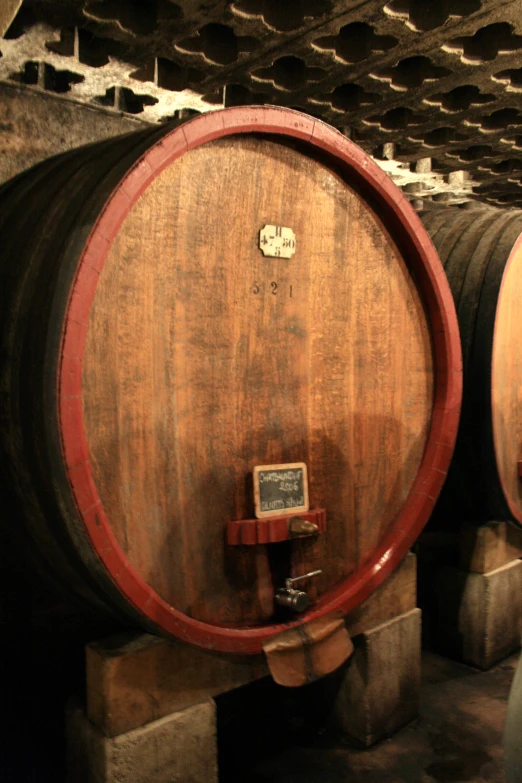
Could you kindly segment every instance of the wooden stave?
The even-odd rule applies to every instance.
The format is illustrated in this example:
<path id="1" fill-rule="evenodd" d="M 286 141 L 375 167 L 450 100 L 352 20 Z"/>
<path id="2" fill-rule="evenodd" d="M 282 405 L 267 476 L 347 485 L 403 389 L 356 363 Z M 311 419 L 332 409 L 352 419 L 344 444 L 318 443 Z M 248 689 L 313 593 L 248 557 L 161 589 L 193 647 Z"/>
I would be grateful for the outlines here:
<path id="1" fill-rule="evenodd" d="M 472 211 L 442 209 L 432 210 L 422 215 L 423 222 L 436 248 L 448 278 L 455 304 L 458 309 L 465 275 L 470 264 L 470 255 L 461 252 L 462 242 L 474 241 L 473 249 L 480 241 L 480 231 L 474 231 L 477 222 L 496 220 L 496 214 L 489 210 Z M 469 449 L 467 440 L 463 435 L 463 420 L 470 417 L 468 399 L 464 393 L 459 430 L 455 450 L 446 482 L 434 512 L 434 518 L 438 524 L 445 526 L 450 519 L 457 515 L 463 516 L 474 515 L 461 495 L 465 491 L 465 497 L 474 496 L 469 486 L 470 482 L 462 478 L 467 475 L 466 467 L 475 456 L 475 450 Z M 462 325 L 459 317 L 459 326 L 462 340 Z M 464 369 L 464 384 L 468 374 Z M 472 420 L 475 415 L 471 413 Z"/>
<path id="2" fill-rule="evenodd" d="M 505 225 L 505 232 L 492 257 L 486 274 L 485 285 L 477 315 L 475 343 L 474 349 L 472 382 L 477 384 L 480 378 L 486 377 L 487 383 L 479 386 L 480 400 L 482 415 L 482 459 L 484 467 L 484 486 L 488 487 L 487 498 L 491 508 L 495 513 L 495 518 L 507 519 L 522 525 L 522 510 L 514 507 L 505 497 L 503 486 L 504 482 L 498 465 L 493 427 L 493 419 L 490 415 L 492 395 L 492 364 L 495 333 L 495 318 L 500 291 L 506 266 L 516 242 L 522 231 L 522 217 L 515 213 L 509 223 Z"/>
<path id="3" fill-rule="evenodd" d="M 83 560 L 87 563 L 88 569 L 94 569 L 98 574 L 98 578 L 104 583 L 109 592 L 115 592 L 111 588 L 113 587 L 112 583 L 107 584 L 107 576 L 105 572 L 96 567 L 99 565 L 96 559 L 92 560 L 92 553 L 88 551 L 83 554 Z M 100 209 L 100 203 L 92 196 L 84 206 L 82 211 L 82 215 L 89 214 L 89 218 L 86 222 L 90 225 L 95 221 Z M 116 175 L 113 168 L 107 176 L 112 176 L 112 181 L 116 181 L 121 175 L 121 171 L 129 167 L 130 161 L 134 162 L 137 156 L 133 152 L 128 155 L 125 165 L 118 166 L 118 174 Z M 385 577 L 385 572 L 374 568 L 371 576 L 370 589 L 374 589 L 377 585 Z M 53 444 L 53 448 L 54 458 L 59 461 L 59 454 L 61 454 L 59 447 L 59 438 L 56 433 L 50 433 L 49 437 Z M 125 601 L 121 603 L 117 602 L 118 606 L 118 611 L 123 611 L 134 620 L 137 614 L 133 612 Z M 259 641 L 257 637 L 248 647 L 244 645 L 241 649 L 242 652 L 259 652 Z M 231 642 L 227 639 L 223 644 L 222 648 L 226 651 L 237 651 L 238 647 L 237 642 Z M 63 509 L 68 508 L 70 516 L 71 507 L 68 503 L 68 491 L 59 499 Z M 386 181 L 383 183 L 385 192 L 389 192 L 390 199 L 396 199 L 396 193 Z M 78 256 L 84 241 L 84 237 L 76 237 L 75 245 Z M 452 403 L 452 412 L 453 420 L 455 420 L 455 410 L 458 417 L 458 400 L 454 399 Z M 404 240 L 407 242 L 412 241 L 405 226 L 399 227 L 398 233 L 400 233 L 401 227 L 404 232 Z M 47 399 L 50 400 L 54 391 L 51 382 L 47 389 Z M 53 350 L 47 346 L 46 352 L 51 359 L 56 348 L 56 341 Z M 191 637 L 186 641 L 194 641 L 194 643 L 201 643 L 201 638 Z M 106 197 L 108 188 L 105 188 L 103 196 L 99 198 L 102 202 Z M 215 639 L 211 642 L 206 642 L 207 646 L 216 646 Z M 148 139 L 142 144 L 146 148 L 151 146 Z M 150 627 L 161 632 L 162 629 L 151 624 Z M 64 250 L 58 255 L 62 258 L 66 255 Z M 455 354 L 455 342 L 453 339 L 452 349 Z M 57 315 L 57 322 L 61 320 L 61 315 Z M 111 595 L 111 600 L 114 604 L 114 595 Z M 453 388 L 454 396 L 458 397 Z M 450 434 L 448 443 L 452 440 Z M 141 623 L 144 617 L 140 615 Z M 69 271 L 69 285 L 71 276 Z M 398 241 L 402 241 L 399 236 Z M 390 570 L 392 565 L 390 561 Z M 67 160 L 64 165 L 68 164 Z"/>
<path id="4" fill-rule="evenodd" d="M 39 409 L 31 396 L 22 411 L 12 407 L 2 408 L 4 436 L 1 441 L 2 459 L 5 467 L 2 473 L 10 478 L 9 484 L 4 481 L 4 491 L 9 510 L 19 521 L 30 545 L 24 547 L 34 567 L 59 587 L 68 589 L 78 598 L 105 613 L 111 612 L 105 596 L 111 584 L 105 571 L 83 542 L 72 545 L 69 530 L 63 519 L 75 517 L 76 510 L 67 490 L 67 477 L 63 469 L 60 434 L 50 426 L 46 433 L 40 423 L 48 420 L 42 413 L 51 402 L 55 393 L 55 372 L 49 372 L 44 379 L 43 366 L 55 364 L 53 358 L 59 356 L 56 342 L 54 350 L 47 348 L 48 359 L 43 361 L 42 372 L 39 382 L 41 401 Z M 154 137 L 163 135 L 167 129 L 128 134 L 97 144 L 88 145 L 43 162 L 16 181 L 16 193 L 7 192 L 15 214 L 7 214 L 0 229 L 0 264 L 4 261 L 3 280 L 5 284 L 5 259 L 19 235 L 9 231 L 10 221 L 25 218 L 29 224 L 33 216 L 41 214 L 42 222 L 51 219 L 45 199 L 31 201 L 31 209 L 27 209 L 26 197 L 41 178 L 44 182 L 51 176 L 56 187 L 52 203 L 72 219 L 69 203 L 60 196 L 63 184 L 72 183 L 71 166 L 75 166 L 75 174 L 84 173 L 85 203 L 80 203 L 83 213 L 91 198 L 104 202 L 121 175 Z M 37 296 L 30 307 L 20 288 L 21 280 L 15 274 L 10 296 L 11 308 L 2 308 L 2 314 L 17 313 L 13 323 L 1 323 L 2 355 L 8 354 L 2 373 L 2 386 L 9 384 L 8 402 L 16 406 L 22 401 L 18 387 L 30 388 L 32 382 L 28 369 L 38 364 L 38 354 L 30 361 L 27 351 L 44 354 L 44 341 L 27 346 L 30 340 L 27 334 L 21 334 L 20 304 L 34 312 L 35 321 L 48 322 L 37 308 L 44 303 Z M 46 448 L 40 459 L 52 465 L 52 477 L 61 477 L 54 481 L 57 497 L 37 481 L 46 477 L 45 467 L 34 465 L 28 470 L 28 455 L 36 455 L 37 450 L 31 447 L 32 432 L 43 434 Z M 56 271 L 64 272 L 63 255 L 56 247 L 54 256 L 49 253 L 49 241 L 30 250 L 37 275 L 52 261 Z M 98 194 L 93 193 L 92 154 L 94 150 L 100 155 L 95 159 L 101 170 Z M 117 603 L 117 613 L 136 621 L 136 615 L 124 601 Z M 16 431 L 25 432 L 24 444 L 17 442 Z M 22 502 L 26 510 L 22 520 L 17 512 Z M 39 233 L 37 229 L 32 237 L 27 233 L 26 238 L 30 245 Z M 49 531 L 46 521 L 53 519 L 53 531 Z M 14 353 L 16 345 L 20 348 L 19 356 Z M 100 209 L 95 206 L 93 220 Z M 14 531 L 15 537 L 21 539 L 20 532 Z M 8 295 L 4 284 L 3 293 Z"/>
<path id="5" fill-rule="evenodd" d="M 464 403 L 461 418 L 460 430 L 463 443 L 478 436 L 478 442 L 472 453 L 467 455 L 469 470 L 469 480 L 461 488 L 465 493 L 466 506 L 471 509 L 476 503 L 481 509 L 492 508 L 492 503 L 488 489 L 488 472 L 484 470 L 484 461 L 479 457 L 483 451 L 487 430 L 483 429 L 487 408 L 481 395 L 482 390 L 488 396 L 485 385 L 480 382 L 481 373 L 477 379 L 475 342 L 476 344 L 476 326 L 482 295 L 488 284 L 488 272 L 492 260 L 498 252 L 506 224 L 505 216 L 498 216 L 488 226 L 484 234 L 479 226 L 479 240 L 472 259 L 468 262 L 457 310 L 461 331 L 461 341 L 463 348 L 463 361 L 464 373 L 468 380 L 470 389 L 476 389 L 477 393 L 470 396 Z"/>
<path id="6" fill-rule="evenodd" d="M 481 523 L 493 520 L 505 520 L 522 524 L 522 516 L 511 511 L 505 496 L 497 462 L 493 432 L 492 407 L 492 361 L 495 319 L 498 298 L 505 268 L 516 240 L 522 231 L 522 213 L 513 210 L 504 211 L 488 208 L 467 211 L 442 208 L 422 214 L 422 219 L 440 256 L 448 278 L 456 304 L 463 351 L 464 391 L 459 433 L 447 480 L 433 515 L 434 524 L 445 528 L 454 523 L 470 522 Z M 450 252 L 444 244 L 444 238 L 456 228 L 457 235 Z M 456 285 L 456 274 L 465 270 L 461 286 Z M 453 270 L 449 264 L 451 253 L 456 257 L 456 263 Z M 475 240 L 471 250 L 467 240 Z M 475 269 L 478 258 L 482 270 Z M 469 219 L 463 221 L 462 213 L 469 215 Z M 467 291 L 463 289 L 467 275 Z"/>

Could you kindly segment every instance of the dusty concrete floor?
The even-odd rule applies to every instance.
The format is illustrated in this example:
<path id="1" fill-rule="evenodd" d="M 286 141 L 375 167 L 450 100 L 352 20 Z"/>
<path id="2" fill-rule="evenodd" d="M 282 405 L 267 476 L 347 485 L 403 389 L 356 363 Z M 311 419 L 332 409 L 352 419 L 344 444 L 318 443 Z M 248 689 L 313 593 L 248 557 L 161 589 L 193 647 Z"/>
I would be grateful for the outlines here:
<path id="1" fill-rule="evenodd" d="M 222 745 L 220 762 L 222 783 L 355 783 L 503 783 L 502 736 L 509 690 L 518 658 L 518 653 L 487 672 L 482 672 L 429 653 L 423 653 L 423 682 L 419 719 L 393 737 L 368 750 L 351 749 L 329 739 L 320 731 L 313 733 L 304 724 L 290 727 L 291 745 L 285 742 L 282 734 L 286 714 L 294 714 L 295 704 L 288 708 L 277 689 L 265 695 L 260 707 L 250 700 L 236 703 L 239 724 L 221 726 Z M 270 719 L 267 709 L 270 705 L 278 710 Z"/>

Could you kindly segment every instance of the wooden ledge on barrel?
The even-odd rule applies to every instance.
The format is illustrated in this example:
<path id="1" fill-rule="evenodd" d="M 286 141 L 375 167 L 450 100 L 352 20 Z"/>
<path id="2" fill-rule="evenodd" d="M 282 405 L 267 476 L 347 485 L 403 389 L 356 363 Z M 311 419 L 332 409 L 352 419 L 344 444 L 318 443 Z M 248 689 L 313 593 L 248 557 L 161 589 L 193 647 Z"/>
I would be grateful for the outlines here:
<path id="1" fill-rule="evenodd" d="M 251 545 L 276 543 L 291 539 L 308 537 L 324 533 L 326 529 L 326 509 L 312 509 L 298 514 L 294 512 L 283 515 L 259 519 L 247 519 L 228 522 L 226 531 L 227 535 L 227 544 L 232 545 Z"/>

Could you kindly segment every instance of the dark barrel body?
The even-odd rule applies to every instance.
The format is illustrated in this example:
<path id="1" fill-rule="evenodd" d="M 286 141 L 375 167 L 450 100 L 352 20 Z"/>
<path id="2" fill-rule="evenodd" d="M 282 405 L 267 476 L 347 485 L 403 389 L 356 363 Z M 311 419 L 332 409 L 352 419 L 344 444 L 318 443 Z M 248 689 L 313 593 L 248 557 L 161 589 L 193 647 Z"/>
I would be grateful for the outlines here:
<path id="1" fill-rule="evenodd" d="M 519 237 L 522 231 L 522 215 L 521 211 L 480 208 L 465 210 L 443 208 L 424 212 L 422 219 L 442 261 L 456 305 L 462 344 L 464 379 L 463 405 L 457 443 L 448 478 L 435 512 L 437 524 L 470 521 L 510 520 L 522 523 L 522 510 L 518 461 L 522 458 L 520 398 L 521 364 L 518 335 L 522 312 L 516 305 L 518 280 L 521 272 Z"/>

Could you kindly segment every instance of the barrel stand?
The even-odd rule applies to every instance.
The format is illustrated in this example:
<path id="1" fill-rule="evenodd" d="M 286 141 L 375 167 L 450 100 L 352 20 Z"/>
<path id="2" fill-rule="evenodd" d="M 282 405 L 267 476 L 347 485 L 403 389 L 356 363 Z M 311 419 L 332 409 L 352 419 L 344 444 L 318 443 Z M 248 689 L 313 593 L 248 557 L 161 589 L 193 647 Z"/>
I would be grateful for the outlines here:
<path id="1" fill-rule="evenodd" d="M 86 652 L 86 706 L 71 705 L 68 717 L 68 772 L 70 783 L 167 783 L 175 776 L 193 783 L 211 783 L 217 780 L 217 754 L 215 707 L 212 697 L 267 676 L 268 670 L 264 658 L 255 656 L 233 658 L 214 654 L 146 634 L 114 637 L 88 645 Z M 420 677 L 420 612 L 416 607 L 416 557 L 410 553 L 391 577 L 346 620 L 347 628 L 354 640 L 355 654 L 337 675 L 336 694 L 331 712 L 330 729 L 367 747 L 416 717 Z"/>
<path id="2" fill-rule="evenodd" d="M 330 730 L 336 735 L 359 746 L 368 747 L 393 734 L 418 716 L 421 667 L 421 612 L 417 607 L 416 556 L 410 552 L 384 586 L 361 607 L 359 621 L 352 614 L 347 621 L 354 645 L 354 656 L 343 666 L 338 683 L 329 725 Z"/>
<path id="3" fill-rule="evenodd" d="M 82 710 L 72 707 L 68 716 L 68 782 L 75 783 L 167 783 L 174 780 L 217 783 L 217 752 L 215 722 L 215 704 L 210 700 L 172 714 L 114 737 L 107 737 L 96 727 L 87 720 Z"/>
<path id="4" fill-rule="evenodd" d="M 86 647 L 86 706 L 71 705 L 68 717 L 67 757 L 68 779 L 72 783 L 168 783 L 174 779 L 199 783 L 217 783 L 217 753 L 215 705 L 211 697 L 267 675 L 267 667 L 261 656 L 231 658 L 212 654 L 202 650 L 147 634 L 129 635 L 109 638 Z"/>
<path id="5" fill-rule="evenodd" d="M 343 680 L 336 696 L 330 725 L 334 733 L 359 746 L 369 747 L 383 739 L 391 736 L 418 716 L 421 673 L 421 612 L 417 607 L 359 635 L 354 641 L 355 653 L 345 670 Z"/>
<path id="6" fill-rule="evenodd" d="M 419 541 L 419 596 L 429 637 L 428 642 L 436 651 L 451 658 L 486 670 L 521 647 L 522 621 L 522 554 L 522 532 L 506 522 L 491 522 L 482 526 L 464 525 L 457 535 L 428 533 Z"/>

